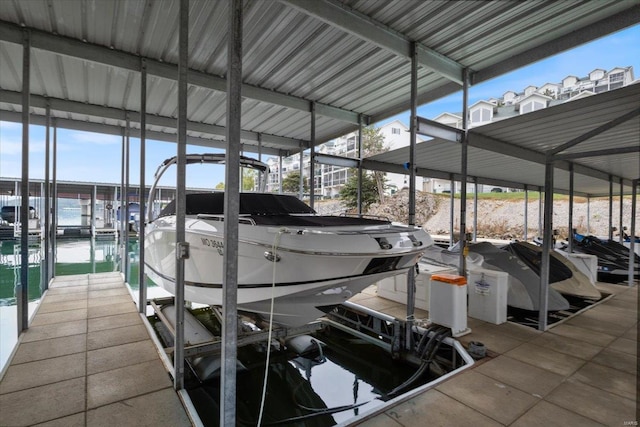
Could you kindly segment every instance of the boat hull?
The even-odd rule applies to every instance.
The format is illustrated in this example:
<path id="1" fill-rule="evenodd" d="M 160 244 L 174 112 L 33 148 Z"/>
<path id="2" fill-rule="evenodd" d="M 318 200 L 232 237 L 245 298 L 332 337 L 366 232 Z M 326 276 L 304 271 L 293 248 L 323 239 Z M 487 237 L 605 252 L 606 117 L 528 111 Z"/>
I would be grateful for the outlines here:
<path id="1" fill-rule="evenodd" d="M 260 314 L 264 318 L 269 318 L 272 296 L 274 300 L 274 321 L 285 326 L 297 326 L 316 319 L 329 309 L 345 301 L 375 282 L 394 275 L 403 273 L 416 264 L 426 245 L 430 244 L 430 238 L 422 229 L 404 227 L 404 231 L 398 233 L 398 227 L 380 227 L 367 230 L 324 228 L 320 230 L 306 229 L 300 230 L 283 227 L 266 227 L 239 223 L 238 264 L 238 286 L 237 301 L 239 309 Z M 225 240 L 222 236 L 223 222 L 189 218 L 185 222 L 185 237 L 189 245 L 189 258 L 185 260 L 185 300 L 212 305 L 222 305 L 223 289 Z M 159 219 L 148 225 L 145 238 L 145 258 L 146 272 L 154 282 L 175 295 L 175 220 L 170 217 Z M 383 239 L 394 249 L 381 249 L 379 239 Z"/>

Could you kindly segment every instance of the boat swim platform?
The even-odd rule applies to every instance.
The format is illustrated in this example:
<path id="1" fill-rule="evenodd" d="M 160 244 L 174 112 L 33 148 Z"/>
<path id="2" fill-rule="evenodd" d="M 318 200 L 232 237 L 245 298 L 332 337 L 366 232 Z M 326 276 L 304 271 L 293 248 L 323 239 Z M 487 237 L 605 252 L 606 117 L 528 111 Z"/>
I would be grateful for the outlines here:
<path id="1" fill-rule="evenodd" d="M 633 287 L 623 284 L 595 283 L 599 290 L 611 296 L 542 332 L 530 327 L 510 322 L 499 325 L 468 318 L 471 333 L 458 338 L 465 348 L 473 341 L 484 343 L 488 357 L 476 361 L 470 368 L 419 394 L 398 398 L 392 406 L 386 406 L 351 424 L 363 427 L 414 426 L 420 425 L 441 426 L 603 426 L 638 425 L 640 405 L 638 405 L 638 280 Z M 350 301 L 398 318 L 406 318 L 406 305 L 376 296 L 376 286 L 371 286 Z M 415 319 L 428 319 L 428 312 L 416 308 Z"/>
<path id="2" fill-rule="evenodd" d="M 192 426 L 191 422 L 162 362 L 157 349 L 131 295 L 120 274 L 116 272 L 56 277 L 43 297 L 29 328 L 22 336 L 0 383 L 0 426 L 10 426 L 42 424 L 50 426 Z"/>

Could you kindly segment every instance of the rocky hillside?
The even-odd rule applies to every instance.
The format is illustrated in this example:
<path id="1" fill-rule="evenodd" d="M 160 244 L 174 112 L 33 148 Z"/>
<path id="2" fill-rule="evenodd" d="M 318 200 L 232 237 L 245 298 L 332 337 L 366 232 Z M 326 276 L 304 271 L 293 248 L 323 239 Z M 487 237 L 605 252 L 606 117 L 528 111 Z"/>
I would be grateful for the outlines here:
<path id="1" fill-rule="evenodd" d="M 478 200 L 478 237 L 506 239 L 522 238 L 524 234 L 524 196 L 520 199 L 504 199 L 496 198 Z M 450 197 L 446 195 L 418 192 L 416 198 L 416 223 L 423 226 L 430 234 L 448 234 L 450 226 Z M 586 198 L 574 198 L 573 223 L 578 232 L 587 233 L 587 218 L 590 217 L 588 233 L 596 235 L 607 235 L 609 219 L 608 197 L 591 200 L 588 206 Z M 384 203 L 372 205 L 367 213 L 387 217 L 393 220 L 406 223 L 408 218 L 408 191 L 404 190 L 392 196 L 388 196 Z M 554 202 L 553 227 L 559 231 L 561 239 L 568 235 L 568 196 Z M 539 217 L 539 203 L 536 193 L 530 193 L 528 205 L 528 238 L 538 235 Z M 625 197 L 623 203 L 623 225 L 630 227 L 631 217 L 631 197 Z M 474 202 L 471 195 L 467 206 L 467 227 L 469 232 L 473 231 Z M 619 198 L 614 197 L 613 208 L 613 225 L 619 228 Z M 458 198 L 454 200 L 454 230 L 458 232 L 460 207 Z M 334 202 L 322 208 L 335 212 L 340 210 L 340 205 Z M 636 227 L 640 227 L 640 218 L 636 217 Z"/>

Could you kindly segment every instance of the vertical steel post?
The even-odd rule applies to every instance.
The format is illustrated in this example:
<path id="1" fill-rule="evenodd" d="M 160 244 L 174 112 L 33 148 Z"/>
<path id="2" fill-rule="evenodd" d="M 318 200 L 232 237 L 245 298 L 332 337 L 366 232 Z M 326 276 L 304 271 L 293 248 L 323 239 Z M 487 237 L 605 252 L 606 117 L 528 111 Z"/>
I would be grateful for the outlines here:
<path id="1" fill-rule="evenodd" d="M 90 233 L 91 239 L 95 239 L 96 235 L 96 216 L 97 194 L 97 185 L 94 185 L 92 190 L 91 199 L 91 205 Z"/>
<path id="2" fill-rule="evenodd" d="M 283 176 L 282 172 L 283 164 L 283 157 L 281 152 L 279 155 L 279 159 L 278 178 L 278 185 L 279 189 L 278 193 L 281 194 L 283 193 Z"/>
<path id="3" fill-rule="evenodd" d="M 44 193 L 44 231 L 43 235 L 44 239 L 44 270 L 41 274 L 42 278 L 43 289 L 47 291 L 50 278 L 51 266 L 51 252 L 50 248 L 51 240 L 50 236 L 51 218 L 50 205 L 51 201 L 50 168 L 50 128 L 51 120 L 49 99 L 46 102 L 46 126 L 45 149 L 45 170 Z"/>
<path id="4" fill-rule="evenodd" d="M 633 258 L 634 260 L 635 248 L 637 244 L 635 236 L 636 236 L 636 226 L 637 204 L 637 193 L 638 185 L 640 181 L 636 179 L 632 181 L 632 191 L 631 212 L 630 237 L 630 245 L 629 249 L 630 253 L 630 258 L 628 276 L 628 286 L 634 286 L 634 263 L 632 262 Z"/>
<path id="5" fill-rule="evenodd" d="M 304 195 L 304 167 L 303 154 L 304 148 L 302 144 L 300 145 L 299 160 L 299 199 L 302 200 Z"/>
<path id="6" fill-rule="evenodd" d="M 58 208 L 58 204 L 57 197 L 58 199 L 57 176 L 57 128 L 55 119 L 52 120 L 53 128 L 53 147 L 52 182 L 52 195 L 51 218 L 51 246 L 52 250 L 50 274 L 51 278 L 55 277 L 55 266 L 57 255 L 57 240 Z"/>
<path id="7" fill-rule="evenodd" d="M 608 229 L 608 239 L 611 240 L 613 239 L 613 178 L 610 174 L 609 179 L 609 204 L 608 208 L 609 208 L 608 212 L 609 216 Z"/>
<path id="8" fill-rule="evenodd" d="M 258 132 L 257 136 L 258 142 L 258 159 L 261 163 L 262 161 L 262 134 Z M 263 185 L 262 181 L 263 177 L 261 173 L 258 173 L 258 191 L 261 192 L 263 191 Z M 266 184 L 268 183 L 264 183 L 265 188 L 266 190 Z M 268 182 L 268 178 L 267 176 L 267 180 Z"/>
<path id="9" fill-rule="evenodd" d="M 590 216 L 591 218 L 590 211 L 590 201 L 591 199 L 588 195 L 587 200 L 587 224 L 586 229 L 587 227 L 586 233 L 587 235 L 590 234 Z"/>
<path id="10" fill-rule="evenodd" d="M 474 229 L 473 236 L 473 241 L 476 242 L 477 240 L 478 215 L 478 181 L 477 177 L 474 177 L 474 205 L 473 228 Z"/>
<path id="11" fill-rule="evenodd" d="M 468 95 L 470 79 L 469 69 L 465 68 L 463 72 L 463 116 L 462 121 L 463 131 L 461 145 L 461 184 L 460 207 L 460 220 L 459 240 L 460 244 L 459 267 L 458 274 L 462 276 L 466 276 L 466 206 L 468 157 Z"/>
<path id="12" fill-rule="evenodd" d="M 315 204 L 314 200 L 315 198 L 315 147 L 316 119 L 316 111 L 315 102 L 311 102 L 311 118 L 310 141 L 310 161 L 309 178 L 310 200 L 309 206 L 314 210 Z"/>
<path id="13" fill-rule="evenodd" d="M 538 329 L 545 332 L 547 328 L 548 298 L 550 261 L 550 251 L 552 250 L 553 228 L 553 202 L 554 180 L 554 162 L 552 157 L 548 156 L 545 166 L 544 215 L 544 226 L 542 248 L 539 303 L 539 324 Z"/>
<path id="14" fill-rule="evenodd" d="M 224 277 L 223 308 L 224 321 L 223 330 L 222 365 L 220 408 L 220 426 L 236 426 L 236 382 L 237 337 L 238 257 L 239 185 L 239 153 L 241 129 L 241 111 L 243 7 L 243 0 L 228 0 L 228 19 L 229 25 L 227 67 L 227 93 L 226 136 L 228 147 L 226 153 L 226 188 L 224 202 L 224 222 L 225 244 L 223 273 Z"/>
<path id="15" fill-rule="evenodd" d="M 623 245 L 624 239 L 624 234 L 623 229 L 624 231 L 623 218 L 623 213 L 624 187 L 623 180 L 624 179 L 620 178 L 620 192 L 619 215 L 619 243 Z"/>
<path id="16" fill-rule="evenodd" d="M 573 219 L 574 197 L 574 164 L 570 162 L 569 177 L 569 203 L 568 210 L 569 208 L 568 217 L 568 249 L 569 253 L 573 253 Z"/>
<path id="17" fill-rule="evenodd" d="M 125 282 L 130 284 L 130 268 L 129 245 L 129 233 L 130 227 L 129 223 L 130 219 L 129 196 L 130 188 L 130 126 L 129 113 L 126 113 L 126 128 L 125 132 L 126 136 L 125 153 L 125 184 L 123 198 L 124 196 L 124 208 L 123 212 L 124 218 L 124 232 L 123 259 Z"/>
<path id="18" fill-rule="evenodd" d="M 146 183 L 145 179 L 146 171 L 146 119 L 147 67 L 145 59 L 141 59 L 141 71 L 140 76 L 141 80 L 140 95 L 140 183 L 139 204 L 140 208 L 139 225 L 138 229 L 139 237 L 139 276 L 138 280 L 139 286 L 139 301 L 138 308 L 140 313 L 146 313 L 147 290 L 146 284 L 145 265 L 145 223 L 146 219 L 144 215 L 146 211 Z"/>
<path id="19" fill-rule="evenodd" d="M 450 226 L 450 241 L 449 246 L 453 246 L 455 242 L 454 229 L 454 217 L 455 201 L 454 197 L 455 189 L 455 183 L 454 178 L 452 173 L 450 176 L 450 190 L 451 188 L 450 197 L 450 216 L 449 220 Z"/>
<path id="20" fill-rule="evenodd" d="M 175 316 L 174 373 L 174 389 L 179 390 L 184 389 L 184 273 L 185 259 L 189 257 L 189 248 L 185 240 L 186 198 L 185 188 L 186 184 L 187 109 L 188 56 L 189 10 L 189 0 L 180 0 L 179 8 L 179 43 L 178 86 L 177 161 L 176 186 L 176 239 L 175 308 Z M 237 180 L 235 187 L 230 187 L 227 191 L 237 191 Z"/>
<path id="21" fill-rule="evenodd" d="M 539 187 L 538 192 L 539 199 L 538 204 L 538 236 L 542 237 L 543 235 L 543 198 L 544 198 L 543 191 L 543 187 Z"/>
<path id="22" fill-rule="evenodd" d="M 415 196 L 416 167 L 415 162 L 418 119 L 417 115 L 418 81 L 418 74 L 417 47 L 415 41 L 411 45 L 411 63 L 410 100 L 410 112 L 411 116 L 410 133 L 409 170 L 409 202 L 408 225 L 415 225 L 415 207 L 416 203 Z M 413 333 L 412 329 L 415 309 L 415 271 L 412 267 L 408 272 L 407 277 L 407 321 L 405 334 L 405 349 L 410 351 L 413 347 Z"/>
<path id="23" fill-rule="evenodd" d="M 117 211 L 118 219 L 118 251 L 120 259 L 119 266 L 120 272 L 124 274 L 125 273 L 124 264 L 124 251 L 123 247 L 124 233 L 124 229 L 123 225 L 125 221 L 124 214 L 125 214 L 124 210 L 125 198 L 124 196 L 125 192 L 124 188 L 125 184 L 125 156 L 126 134 L 124 127 L 122 133 L 121 160 L 121 178 L 119 196 L 119 206 Z"/>
<path id="24" fill-rule="evenodd" d="M 29 265 L 28 248 L 29 226 L 29 151 L 30 101 L 30 49 L 31 43 L 29 30 L 23 28 L 23 50 L 22 73 L 22 124 L 21 185 L 20 189 L 21 203 L 20 213 L 21 233 L 20 245 L 21 251 L 21 278 L 20 283 L 16 284 L 16 288 L 15 292 L 17 301 L 18 331 L 18 336 L 23 331 L 28 329 L 28 269 Z"/>
<path id="25" fill-rule="evenodd" d="M 363 155 L 363 146 L 362 148 L 363 140 L 362 136 L 363 128 L 363 121 L 362 114 L 358 114 L 358 165 L 357 180 L 358 184 L 357 195 L 357 205 L 358 215 L 362 215 L 363 211 L 362 202 L 362 193 L 363 171 L 362 165 Z"/>
<path id="26" fill-rule="evenodd" d="M 524 241 L 528 241 L 528 187 L 526 184 L 524 187 L 524 225 L 523 223 L 524 230 L 523 237 Z"/>

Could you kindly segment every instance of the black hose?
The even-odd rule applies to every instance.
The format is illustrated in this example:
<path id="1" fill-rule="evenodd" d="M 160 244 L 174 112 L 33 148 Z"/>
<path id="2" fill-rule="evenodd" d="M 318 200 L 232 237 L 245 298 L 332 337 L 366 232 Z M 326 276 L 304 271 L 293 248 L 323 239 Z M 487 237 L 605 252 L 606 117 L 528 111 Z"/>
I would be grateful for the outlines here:
<path id="1" fill-rule="evenodd" d="M 451 334 L 450 329 L 442 327 L 432 335 L 423 352 L 421 355 L 423 362 L 415 373 L 408 379 L 385 395 L 389 397 L 392 397 L 412 384 L 422 376 L 432 362 L 434 357 L 443 341 L 445 337 Z M 426 354 L 426 359 L 423 358 Z"/>

